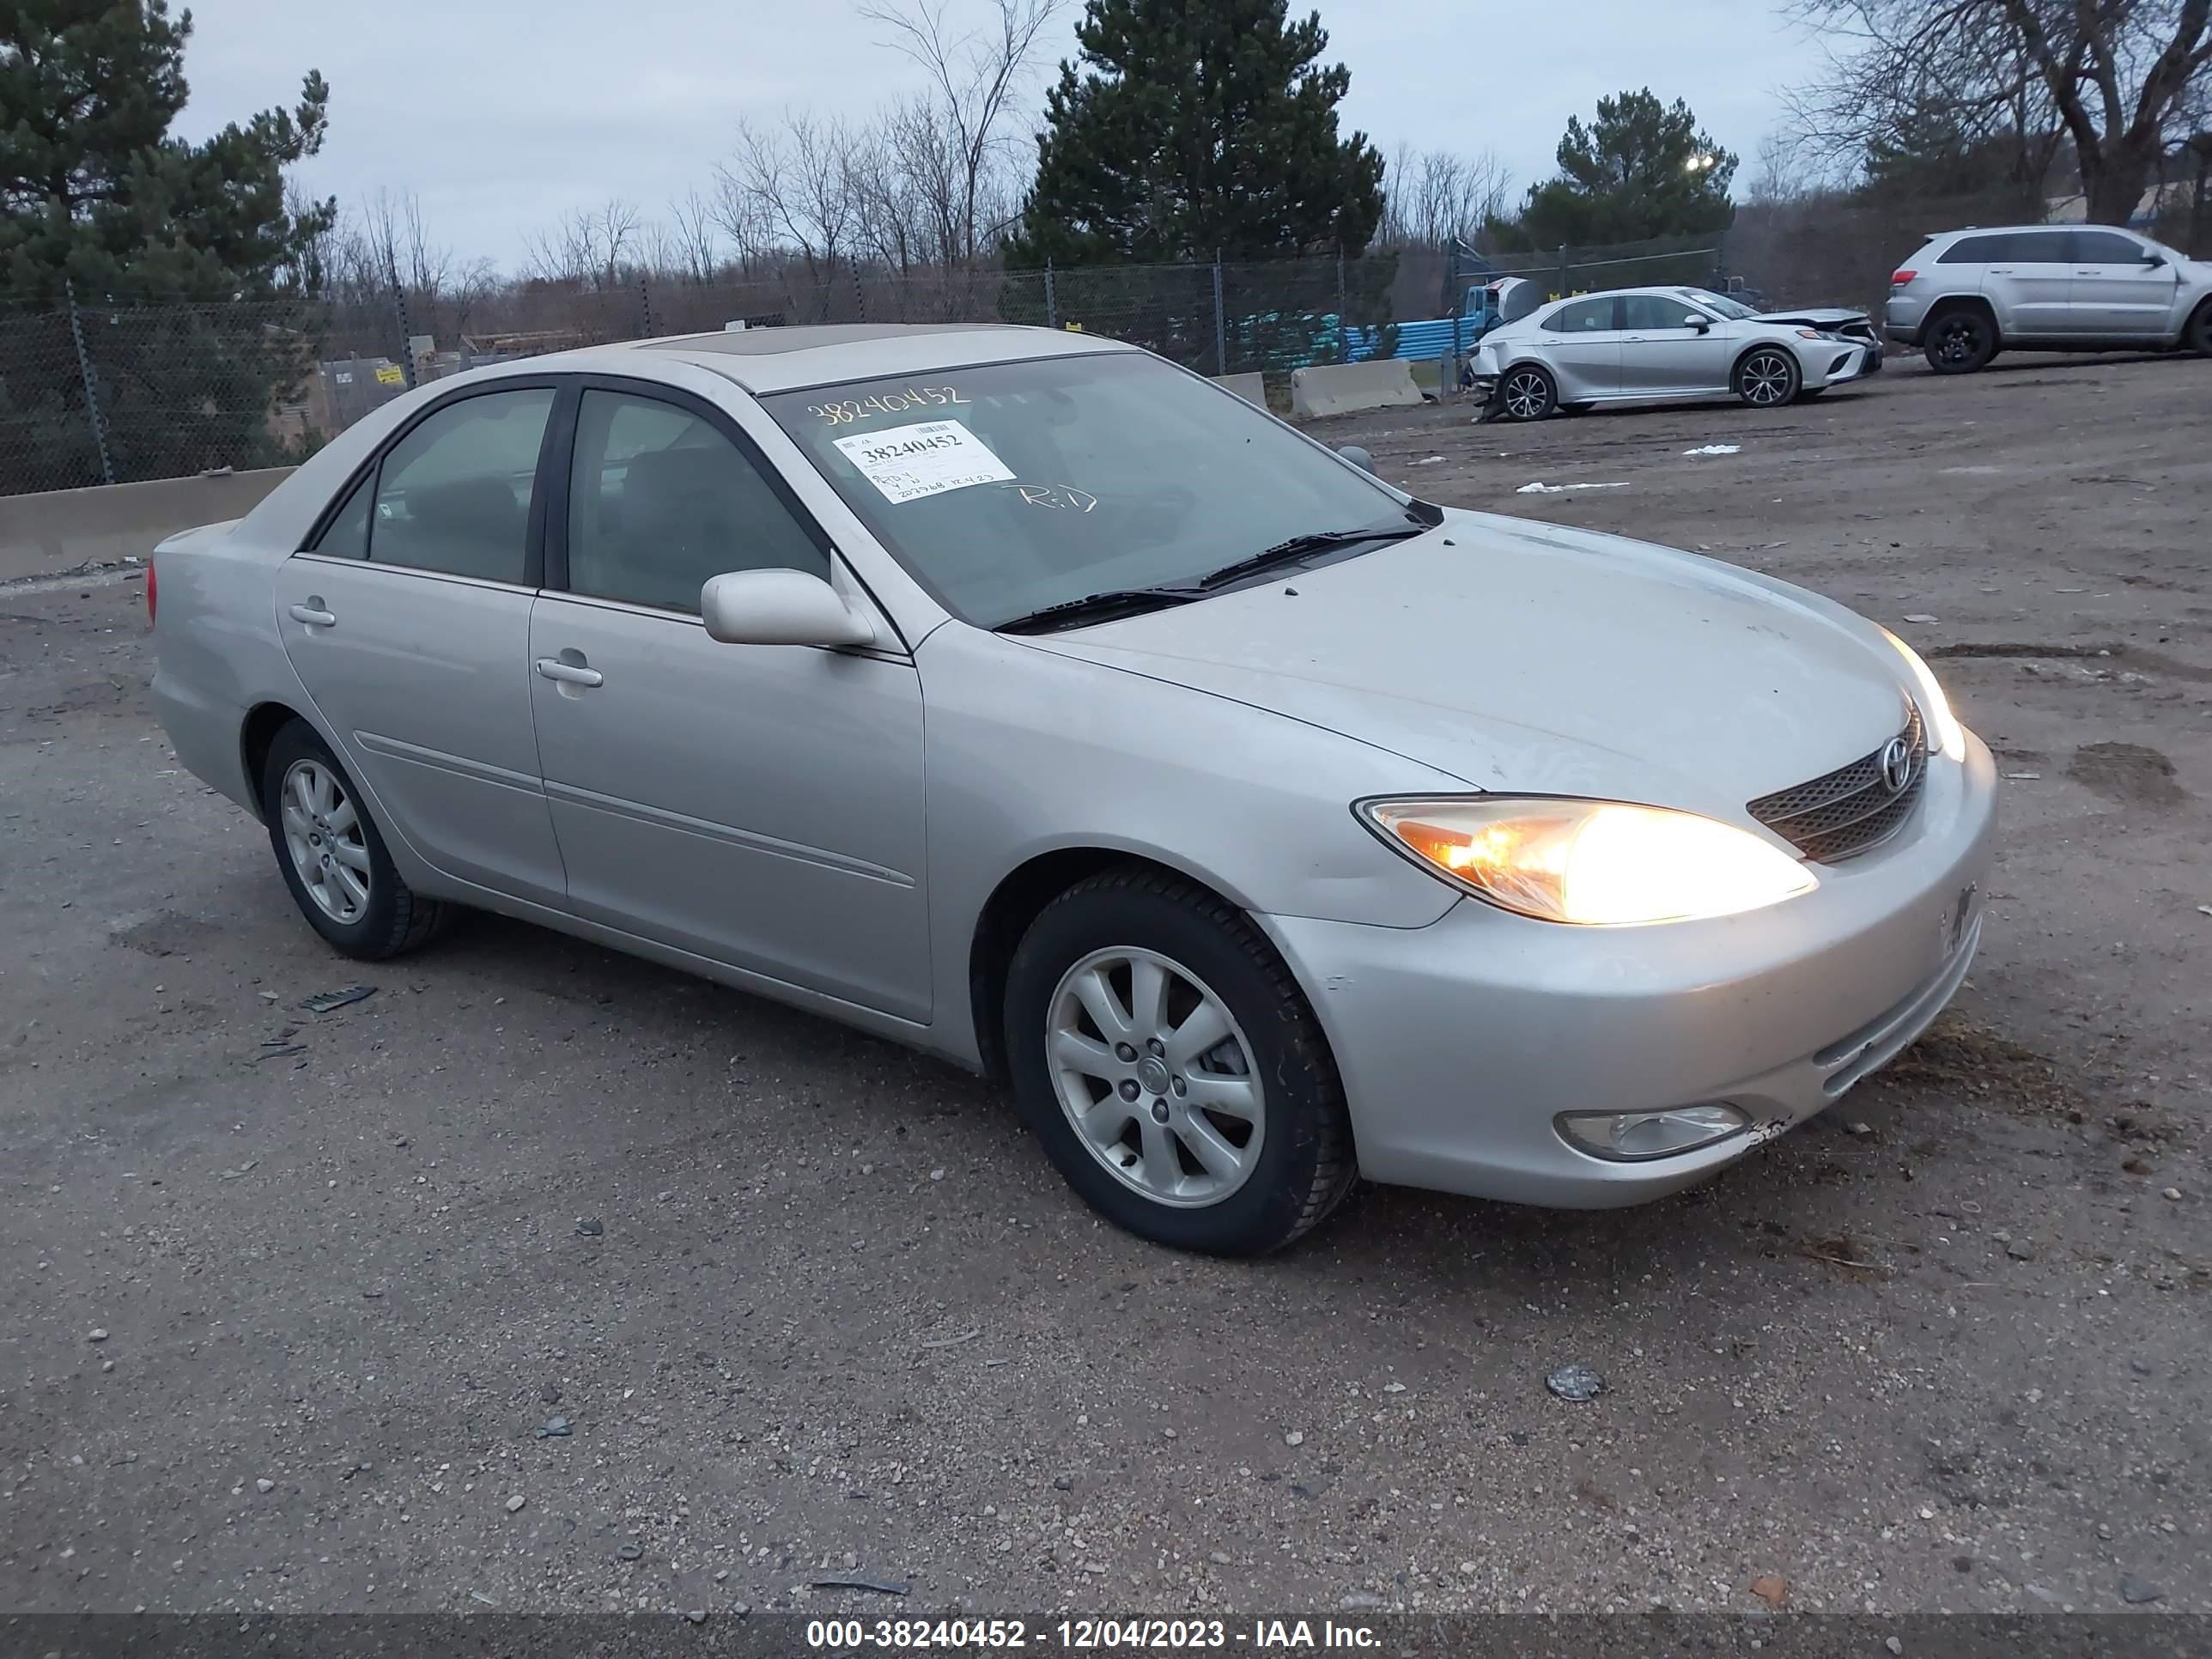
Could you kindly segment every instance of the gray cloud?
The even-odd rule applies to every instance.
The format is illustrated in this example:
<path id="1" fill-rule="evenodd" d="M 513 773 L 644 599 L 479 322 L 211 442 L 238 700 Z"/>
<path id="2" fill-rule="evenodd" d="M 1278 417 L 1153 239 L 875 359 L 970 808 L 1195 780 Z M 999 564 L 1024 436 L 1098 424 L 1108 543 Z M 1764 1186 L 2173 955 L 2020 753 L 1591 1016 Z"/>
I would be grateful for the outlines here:
<path id="1" fill-rule="evenodd" d="M 186 70 L 193 97 L 180 127 L 193 137 L 294 96 L 306 70 L 319 68 L 332 85 L 332 131 L 324 153 L 301 172 L 309 189 L 353 202 L 384 187 L 416 191 L 439 240 L 513 267 L 532 234 L 571 209 L 619 194 L 654 215 L 690 187 L 706 187 L 740 117 L 771 118 L 787 105 L 861 117 L 917 82 L 915 71 L 842 0 L 770 5 L 754 0 L 198 0 Z M 1719 141 L 1749 158 L 1774 121 L 1777 90 L 1802 67 L 1806 50 L 1766 6 L 1717 0 L 1574 0 L 1550 9 L 1483 0 L 1315 0 L 1353 80 L 1344 117 L 1381 144 L 1495 150 L 1522 186 L 1552 172 L 1552 153 L 1568 114 L 1589 112 L 1599 96 L 1647 83 L 1663 98 L 1685 97 Z M 1073 52 L 1073 6 L 1051 40 L 1051 60 Z"/>

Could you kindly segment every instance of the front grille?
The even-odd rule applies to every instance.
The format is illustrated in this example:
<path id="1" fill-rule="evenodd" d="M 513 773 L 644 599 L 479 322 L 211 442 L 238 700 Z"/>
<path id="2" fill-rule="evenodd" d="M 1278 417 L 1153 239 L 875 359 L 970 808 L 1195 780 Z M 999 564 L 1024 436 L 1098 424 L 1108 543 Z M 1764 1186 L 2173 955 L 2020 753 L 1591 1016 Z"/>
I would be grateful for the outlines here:
<path id="1" fill-rule="evenodd" d="M 1910 817 L 1924 785 L 1927 754 L 1922 719 L 1914 707 L 1899 734 L 1910 755 L 1907 778 L 1902 787 L 1893 789 L 1883 775 L 1883 756 L 1889 744 L 1831 773 L 1749 802 L 1747 808 L 1753 817 L 1780 834 L 1809 860 L 1831 863 L 1868 850 L 1893 835 Z"/>

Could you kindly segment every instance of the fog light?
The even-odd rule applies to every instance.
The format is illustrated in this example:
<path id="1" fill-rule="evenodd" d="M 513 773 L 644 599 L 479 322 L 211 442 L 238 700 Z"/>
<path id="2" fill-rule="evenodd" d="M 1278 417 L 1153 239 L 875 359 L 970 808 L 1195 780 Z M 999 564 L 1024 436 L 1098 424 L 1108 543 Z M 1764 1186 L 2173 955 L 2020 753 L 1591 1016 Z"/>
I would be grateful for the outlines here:
<path id="1" fill-rule="evenodd" d="M 1648 1112 L 1561 1114 L 1555 1121 L 1560 1134 L 1577 1150 L 1608 1161 L 1635 1162 L 1674 1156 L 1709 1146 L 1743 1132 L 1749 1123 L 1748 1115 L 1728 1104 L 1711 1103 Z"/>

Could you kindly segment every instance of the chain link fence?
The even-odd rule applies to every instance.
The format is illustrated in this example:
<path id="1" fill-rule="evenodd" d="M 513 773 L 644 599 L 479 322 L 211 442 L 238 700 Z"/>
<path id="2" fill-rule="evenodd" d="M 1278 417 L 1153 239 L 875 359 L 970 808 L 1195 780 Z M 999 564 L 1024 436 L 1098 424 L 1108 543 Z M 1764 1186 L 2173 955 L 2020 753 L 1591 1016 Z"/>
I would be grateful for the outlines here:
<path id="1" fill-rule="evenodd" d="M 635 276 L 592 290 L 530 282 L 490 294 L 427 294 L 399 288 L 352 297 L 202 304 L 74 295 L 61 307 L 0 305 L 0 495 L 294 463 L 408 388 L 488 364 L 611 342 L 744 327 L 864 323 L 1013 323 L 1090 333 L 1140 344 L 1203 374 L 1264 372 L 1278 380 L 1298 367 L 1399 356 L 1430 360 L 1449 352 L 1455 294 L 1433 292 L 1434 270 L 1389 252 L 1359 258 L 902 274 L 793 262 L 774 277 L 707 284 Z M 1527 268 L 1574 281 L 1705 280 L 1713 250 L 1638 246 L 1629 256 L 1588 249 Z M 1484 278 L 1454 268 L 1452 283 Z"/>

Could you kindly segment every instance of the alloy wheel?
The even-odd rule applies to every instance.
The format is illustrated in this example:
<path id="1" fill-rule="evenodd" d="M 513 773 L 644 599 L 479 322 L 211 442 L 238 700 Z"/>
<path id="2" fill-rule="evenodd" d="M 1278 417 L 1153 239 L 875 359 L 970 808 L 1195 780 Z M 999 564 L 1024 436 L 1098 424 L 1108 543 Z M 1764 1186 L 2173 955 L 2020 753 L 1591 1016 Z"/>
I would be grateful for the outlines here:
<path id="1" fill-rule="evenodd" d="M 1790 362 L 1777 351 L 1765 350 L 1755 353 L 1745 362 L 1741 374 L 1744 401 L 1756 407 L 1771 407 L 1787 400 L 1793 390 L 1794 369 Z"/>
<path id="2" fill-rule="evenodd" d="M 1522 371 L 1510 376 L 1504 387 L 1504 402 L 1509 416 L 1516 420 L 1532 420 L 1543 411 L 1550 396 L 1548 385 L 1541 376 L 1533 372 Z"/>
<path id="3" fill-rule="evenodd" d="M 316 906 L 336 922 L 349 925 L 360 920 L 371 898 L 372 867 L 360 816 L 343 784 L 330 768 L 312 758 L 295 761 L 285 773 L 280 797 L 284 842 L 300 881 Z"/>
<path id="4" fill-rule="evenodd" d="M 1046 1058 L 1060 1106 L 1091 1156 L 1126 1186 L 1154 1202 L 1177 1207 L 1199 1207 L 1220 1202 L 1243 1187 L 1258 1164 L 1265 1137 L 1265 1092 L 1244 1034 L 1224 1001 L 1188 969 L 1165 956 L 1137 947 L 1116 947 L 1085 956 L 1063 975 L 1047 1006 Z"/>
<path id="5" fill-rule="evenodd" d="M 1979 346 L 1978 325 L 1970 317 L 1954 315 L 1938 325 L 1936 335 L 1936 352 L 1940 361 L 1948 365 L 1964 365 L 1972 362 Z"/>

